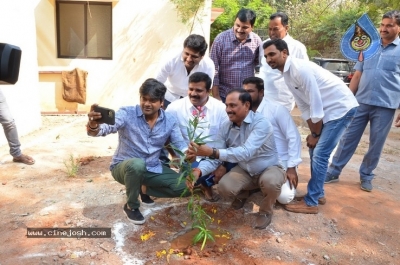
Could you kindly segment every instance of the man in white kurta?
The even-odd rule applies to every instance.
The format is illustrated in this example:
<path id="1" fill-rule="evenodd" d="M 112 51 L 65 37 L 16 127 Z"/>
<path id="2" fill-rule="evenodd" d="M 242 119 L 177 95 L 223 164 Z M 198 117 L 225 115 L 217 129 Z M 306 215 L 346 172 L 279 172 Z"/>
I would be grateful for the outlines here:
<path id="1" fill-rule="evenodd" d="M 192 34 L 185 39 L 183 51 L 168 59 L 161 67 L 155 78 L 166 85 L 167 89 L 165 96 L 164 109 L 172 102 L 187 95 L 189 78 L 193 73 L 200 72 L 204 72 L 212 78 L 214 77 L 215 69 L 213 61 L 209 57 L 204 55 L 208 46 L 203 36 Z"/>
<path id="2" fill-rule="evenodd" d="M 295 106 L 294 97 L 284 82 L 283 77 L 280 71 L 276 69 L 272 69 L 266 62 L 263 49 L 260 47 L 260 70 L 259 77 L 264 80 L 264 93 L 267 98 L 280 104 L 287 108 L 290 113 Z M 269 30 L 269 39 L 265 40 L 263 43 L 271 39 L 283 39 L 288 45 L 291 56 L 297 58 L 308 60 L 307 49 L 302 43 L 292 38 L 288 32 L 288 16 L 282 12 L 278 12 L 270 15 Z"/>

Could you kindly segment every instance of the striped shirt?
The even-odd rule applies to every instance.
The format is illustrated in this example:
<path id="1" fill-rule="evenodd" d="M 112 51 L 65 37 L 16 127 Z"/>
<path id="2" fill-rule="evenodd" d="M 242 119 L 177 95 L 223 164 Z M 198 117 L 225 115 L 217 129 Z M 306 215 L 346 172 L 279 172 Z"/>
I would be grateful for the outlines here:
<path id="1" fill-rule="evenodd" d="M 262 43 L 260 37 L 256 34 L 252 32 L 249 35 L 246 42 L 242 43 L 237 40 L 232 28 L 219 34 L 215 39 L 211 48 L 210 58 L 214 61 L 215 69 L 215 73 L 213 85 L 219 86 L 219 92 L 221 97 L 226 97 L 226 95 L 230 90 L 242 87 L 242 82 L 245 78 L 254 76 L 255 66 L 259 64 L 259 47 Z"/>

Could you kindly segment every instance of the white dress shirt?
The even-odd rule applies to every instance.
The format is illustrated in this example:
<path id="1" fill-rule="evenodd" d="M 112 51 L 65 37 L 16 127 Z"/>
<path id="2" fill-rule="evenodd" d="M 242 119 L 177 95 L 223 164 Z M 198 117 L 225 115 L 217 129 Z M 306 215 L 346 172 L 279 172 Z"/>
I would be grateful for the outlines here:
<path id="1" fill-rule="evenodd" d="M 294 107 L 294 98 L 292 94 L 289 90 L 284 81 L 281 72 L 277 69 L 273 69 L 268 65 L 264 56 L 264 51 L 261 46 L 260 51 L 260 70 L 259 77 L 263 79 L 264 83 L 264 93 L 267 98 L 277 102 L 288 109 L 290 113 Z M 300 42 L 294 39 L 288 34 L 282 39 L 288 44 L 289 54 L 293 57 L 308 60 L 308 57 L 306 47 Z M 264 43 L 271 39 L 268 39 L 262 43 Z"/>
<path id="2" fill-rule="evenodd" d="M 212 80 L 214 77 L 215 69 L 213 61 L 208 57 L 204 56 L 197 66 L 195 66 L 189 74 L 188 74 L 182 58 L 182 51 L 179 54 L 168 60 L 164 63 L 160 70 L 157 74 L 155 79 L 165 84 L 167 88 L 165 99 L 172 102 L 181 97 L 187 96 L 189 76 L 196 72 L 203 72 L 210 76 Z"/>
<path id="3" fill-rule="evenodd" d="M 220 128 L 223 124 L 229 120 L 226 110 L 225 104 L 218 100 L 212 97 L 209 97 L 207 102 L 204 106 L 203 109 L 204 118 L 200 120 L 200 124 L 195 133 L 195 137 L 201 133 L 203 137 L 210 135 L 205 141 L 211 141 L 208 145 L 213 147 Z M 171 114 L 177 118 L 183 138 L 189 144 L 189 139 L 187 131 L 189 119 L 193 119 L 195 117 L 191 114 L 196 109 L 190 101 L 189 97 L 187 96 L 171 103 L 166 110 L 166 112 Z M 196 160 L 200 161 L 201 157 L 198 157 Z"/>
<path id="4" fill-rule="evenodd" d="M 306 60 L 294 58 L 288 55 L 283 72 L 283 76 L 286 84 L 294 96 L 297 105 L 302 114 L 301 115 L 304 120 L 311 119 L 312 123 L 316 123 L 322 119 L 324 123 L 341 118 L 351 109 L 358 106 L 357 101 L 353 94 L 343 81 L 332 73 L 312 62 Z"/>
<path id="5" fill-rule="evenodd" d="M 281 105 L 270 100 L 264 96 L 264 98 L 260 104 L 256 112 L 260 113 L 270 121 L 273 127 L 273 132 L 275 139 L 276 146 L 279 157 L 282 163 L 286 165 L 285 169 L 289 167 L 295 167 L 302 162 L 301 155 L 301 137 L 295 124 L 290 114 L 286 108 Z"/>

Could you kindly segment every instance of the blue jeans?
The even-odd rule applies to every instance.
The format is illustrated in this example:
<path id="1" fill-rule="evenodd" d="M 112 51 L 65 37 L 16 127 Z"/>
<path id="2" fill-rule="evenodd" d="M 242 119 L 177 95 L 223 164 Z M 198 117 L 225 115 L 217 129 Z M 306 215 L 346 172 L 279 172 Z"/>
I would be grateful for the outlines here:
<path id="1" fill-rule="evenodd" d="M 330 154 L 331 154 L 345 130 L 349 125 L 356 114 L 357 108 L 354 108 L 350 110 L 341 118 L 327 122 L 323 126 L 320 137 L 314 149 L 309 149 L 311 173 L 311 178 L 308 183 L 308 192 L 304 199 L 307 205 L 312 206 L 318 206 L 318 199 L 324 197 L 324 191 L 323 187 L 328 166 Z"/>
<path id="2" fill-rule="evenodd" d="M 357 112 L 352 122 L 341 139 L 338 147 L 331 164 L 329 167 L 327 174 L 333 176 L 339 176 L 342 170 L 351 158 L 355 151 L 366 127 L 369 121 L 370 125 L 369 147 L 367 152 L 364 156 L 362 163 L 359 170 L 361 180 L 372 180 L 374 176 L 373 171 L 377 166 L 383 149 L 384 144 L 393 122 L 395 111 L 395 109 L 391 109 L 363 104 L 359 105 Z"/>
<path id="3" fill-rule="evenodd" d="M 19 139 L 17 129 L 13 118 L 10 111 L 5 97 L 1 91 L 0 89 L 0 123 L 2 124 L 6 139 L 7 139 L 10 149 L 10 153 L 13 157 L 17 157 L 21 155 L 20 144 L 21 146 Z"/>

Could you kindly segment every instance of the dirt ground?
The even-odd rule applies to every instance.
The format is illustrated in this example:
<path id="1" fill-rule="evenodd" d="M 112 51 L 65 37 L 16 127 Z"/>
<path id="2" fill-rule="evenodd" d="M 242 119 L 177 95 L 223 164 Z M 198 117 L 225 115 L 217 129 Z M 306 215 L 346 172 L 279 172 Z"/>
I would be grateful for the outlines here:
<path id="1" fill-rule="evenodd" d="M 338 183 L 325 185 L 327 204 L 319 207 L 319 213 L 315 215 L 298 214 L 285 211 L 279 206 L 275 207 L 272 224 L 265 230 L 252 229 L 261 196 L 257 193 L 253 194 L 240 211 L 230 210 L 230 202 L 221 200 L 216 203 L 204 202 L 203 206 L 212 218 L 212 227 L 216 242 L 208 244 L 202 252 L 198 245 L 188 248 L 192 237 L 189 216 L 186 210 L 187 199 L 155 199 L 155 205 L 151 207 L 142 206 L 141 210 L 147 221 L 142 227 L 130 223 L 123 214 L 122 207 L 125 202 L 125 189 L 111 177 L 108 167 L 117 143 L 117 134 L 99 138 L 87 137 L 85 130 L 86 116 L 43 116 L 43 125 L 40 130 L 21 138 L 24 152 L 36 158 L 36 165 L 29 166 L 12 162 L 8 152 L 8 146 L 0 146 L 0 264 L 184 264 L 400 264 L 400 226 L 400 187 L 399 182 L 400 128 L 392 128 L 373 181 L 374 189 L 371 193 L 360 190 L 358 168 L 368 143 L 368 130 L 364 135 L 356 153 L 345 169 Z M 50 228 L 73 227 L 112 228 L 112 238 L 27 238 L 27 227 L 45 227 Z M 303 162 L 299 168 L 300 182 L 298 192 L 305 193 L 310 170 L 307 148 L 303 146 Z M 76 177 L 69 177 L 66 171 L 71 156 L 82 160 Z M 307 130 L 299 128 L 304 138 Z"/>

